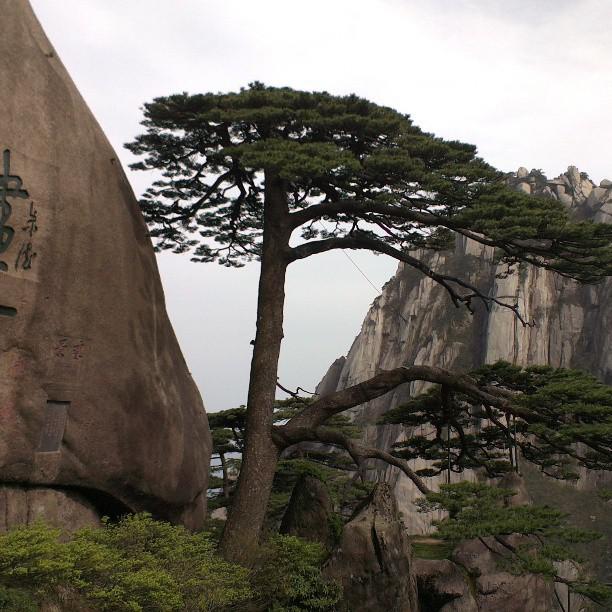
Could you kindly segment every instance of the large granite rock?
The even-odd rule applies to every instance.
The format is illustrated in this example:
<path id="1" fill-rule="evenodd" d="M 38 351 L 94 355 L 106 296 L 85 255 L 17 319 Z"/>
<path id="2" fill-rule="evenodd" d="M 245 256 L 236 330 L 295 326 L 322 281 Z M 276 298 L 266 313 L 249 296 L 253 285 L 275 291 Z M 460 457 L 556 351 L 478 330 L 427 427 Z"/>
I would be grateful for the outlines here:
<path id="1" fill-rule="evenodd" d="M 0 126 L 0 222 L 0 483 L 76 493 L 85 499 L 82 512 L 87 516 L 93 506 L 105 513 L 142 509 L 195 528 L 203 523 L 211 441 L 201 398 L 189 373 L 166 314 L 163 293 L 147 229 L 118 159 L 44 34 L 26 0 L 3 2 L 0 48 L 0 81 L 4 84 Z"/>
<path id="2" fill-rule="evenodd" d="M 333 512 L 333 504 L 327 486 L 319 479 L 309 475 L 303 475 L 294 486 L 291 497 L 280 526 L 280 533 L 296 536 L 310 541 L 317 542 L 329 549 L 334 543 L 334 533 L 332 528 Z"/>
<path id="3" fill-rule="evenodd" d="M 417 580 L 418 598 L 420 610 L 424 612 L 478 612 L 479 609 L 475 597 L 470 590 L 470 580 L 466 572 L 458 565 L 447 559 L 438 560 L 414 559 L 413 570 Z"/>
<path id="4" fill-rule="evenodd" d="M 75 491 L 59 490 L 50 488 L 9 485 L 2 485 L 0 489 L 0 531 L 5 531 L 20 525 L 30 525 L 42 519 L 52 526 L 70 530 L 75 530 L 84 527 L 98 524 L 100 511 L 87 496 Z"/>
<path id="5" fill-rule="evenodd" d="M 470 577 L 477 603 L 479 612 L 538 612 L 558 610 L 552 582 L 540 576 L 530 574 L 517 576 L 501 569 L 499 563 L 509 555 L 504 545 L 504 541 L 515 547 L 526 541 L 519 536 L 508 536 L 497 541 L 493 538 L 463 542 L 454 553 L 453 559 Z"/>
<path id="6" fill-rule="evenodd" d="M 380 483 L 367 502 L 344 527 L 339 545 L 333 552 L 324 570 L 326 575 L 343 586 L 343 598 L 338 610 L 344 612 L 418 612 L 415 578 L 412 571 L 411 548 L 390 487 L 385 483 Z"/>

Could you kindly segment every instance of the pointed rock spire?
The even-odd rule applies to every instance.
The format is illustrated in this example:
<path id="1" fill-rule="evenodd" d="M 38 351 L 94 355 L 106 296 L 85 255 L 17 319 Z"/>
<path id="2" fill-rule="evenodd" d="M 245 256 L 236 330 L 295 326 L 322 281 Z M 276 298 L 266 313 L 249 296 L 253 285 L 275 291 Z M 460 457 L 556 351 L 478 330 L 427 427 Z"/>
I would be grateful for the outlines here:
<path id="1" fill-rule="evenodd" d="M 0 81 L 3 85 L 0 124 L 0 485 L 9 490 L 11 486 L 64 489 L 82 496 L 88 513 L 92 503 L 102 513 L 145 509 L 161 517 L 196 527 L 203 522 L 211 441 L 204 409 L 168 319 L 154 253 L 138 205 L 114 152 L 47 39 L 27 0 L 3 2 L 0 48 Z M 18 497 L 7 493 L 2 497 L 9 506 Z"/>

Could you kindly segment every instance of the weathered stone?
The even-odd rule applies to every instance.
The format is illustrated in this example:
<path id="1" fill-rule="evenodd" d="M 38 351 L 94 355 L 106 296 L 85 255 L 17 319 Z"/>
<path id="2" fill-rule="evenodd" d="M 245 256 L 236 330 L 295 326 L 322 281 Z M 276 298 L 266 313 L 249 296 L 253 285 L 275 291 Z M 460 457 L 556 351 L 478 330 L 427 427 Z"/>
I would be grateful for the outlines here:
<path id="1" fill-rule="evenodd" d="M 532 188 L 528 182 L 521 182 L 516 185 L 516 189 L 523 192 L 527 194 L 531 194 L 531 192 Z"/>
<path id="2" fill-rule="evenodd" d="M 418 612 L 415 578 L 412 572 L 411 548 L 390 488 L 386 483 L 380 483 L 368 501 L 344 527 L 339 545 L 333 552 L 324 570 L 328 577 L 339 582 L 343 589 L 343 598 L 338 610 L 344 612 Z"/>
<path id="3" fill-rule="evenodd" d="M 298 481 L 293 489 L 290 501 L 282 520 L 280 528 L 281 533 L 297 536 L 304 539 L 320 543 L 330 549 L 334 543 L 334 535 L 332 527 L 333 507 L 327 486 L 319 479 L 305 474 Z"/>
<path id="4" fill-rule="evenodd" d="M 482 540 L 473 540 L 461 543 L 453 555 L 453 559 L 472 576 L 475 584 L 478 609 L 481 612 L 537 612 L 553 609 L 554 595 L 552 583 L 541 576 L 529 575 L 517 576 L 500 570 L 499 562 L 508 556 L 508 551 L 503 544 L 492 538 Z M 517 536 L 512 536 L 499 539 L 515 547 L 526 540 Z"/>
<path id="5" fill-rule="evenodd" d="M 517 171 L 516 176 L 518 179 L 523 179 L 528 177 L 529 176 L 529 172 L 527 168 L 523 167 L 519 167 Z"/>
<path id="6" fill-rule="evenodd" d="M 0 41 L 0 81 L 5 84 L 0 122 L 0 157 L 4 151 L 0 184 L 0 389 L 0 482 L 80 492 L 96 506 L 101 498 L 114 501 L 117 509 L 149 510 L 156 515 L 194 527 L 202 525 L 211 442 L 206 417 L 199 394 L 188 371 L 167 316 L 154 253 L 136 201 L 115 154 L 42 31 L 26 0 L 3 3 L 3 35 Z M 55 501 L 44 502 L 52 516 Z M 15 513 L 24 506 L 16 502 Z"/>
<path id="7" fill-rule="evenodd" d="M 612 188 L 612 181 L 607 179 L 605 179 L 601 181 L 599 186 L 602 188 L 609 189 L 611 186 Z"/>
<path id="8" fill-rule="evenodd" d="M 99 524 L 100 515 L 98 510 L 87 497 L 78 492 L 45 488 L 35 488 L 6 485 L 0 487 L 0 532 L 21 525 L 30 525 L 42 519 L 49 525 L 67 530 L 74 530 L 87 526 Z"/>
<path id="9" fill-rule="evenodd" d="M 220 507 L 222 508 L 217 508 L 211 512 L 210 517 L 215 520 L 219 520 L 226 521 L 227 519 L 227 507 Z"/>
<path id="10" fill-rule="evenodd" d="M 419 607 L 422 612 L 478 612 L 477 602 L 470 591 L 469 583 L 470 579 L 461 567 L 447 559 L 436 560 L 414 559 L 413 569 L 417 582 Z"/>
<path id="11" fill-rule="evenodd" d="M 515 494 L 509 498 L 509 506 L 518 506 L 530 503 L 532 500 L 524 479 L 515 472 L 513 471 L 504 475 L 503 477 L 498 479 L 493 483 L 502 488 L 506 488 L 515 492 Z"/>

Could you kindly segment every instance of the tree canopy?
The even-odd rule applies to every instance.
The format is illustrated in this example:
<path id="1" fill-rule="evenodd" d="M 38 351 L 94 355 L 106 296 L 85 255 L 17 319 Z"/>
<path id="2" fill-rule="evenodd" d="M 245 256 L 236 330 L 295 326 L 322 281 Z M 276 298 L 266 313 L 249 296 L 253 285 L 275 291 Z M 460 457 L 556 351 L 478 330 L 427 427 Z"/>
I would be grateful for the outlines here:
<path id="1" fill-rule="evenodd" d="M 309 93 L 255 83 L 237 93 L 179 94 L 157 98 L 144 106 L 144 132 L 126 147 L 145 158 L 132 168 L 161 171 L 161 177 L 148 189 L 141 204 L 159 248 L 183 252 L 191 250 L 195 261 L 217 261 L 226 265 L 239 265 L 261 254 L 266 178 L 278 177 L 285 195 L 293 229 L 301 228 L 301 239 L 309 242 L 293 249 L 291 258 L 300 258 L 332 248 L 361 248 L 386 253 L 427 272 L 423 262 L 408 258 L 408 252 L 421 248 L 438 249 L 448 246 L 452 233 L 461 234 L 500 248 L 506 262 L 527 260 L 581 280 L 595 281 L 610 273 L 610 226 L 586 222 L 572 223 L 563 205 L 552 199 L 535 198 L 508 190 L 503 175 L 477 157 L 475 146 L 434 137 L 415 126 L 409 116 L 352 95 L 341 97 L 322 92 Z M 331 225 L 316 224 L 321 218 L 330 221 Z"/>
<path id="2" fill-rule="evenodd" d="M 580 478 L 578 468 L 612 470 L 612 387 L 603 384 L 594 377 L 581 371 L 540 366 L 520 367 L 502 361 L 473 371 L 468 375 L 480 389 L 491 391 L 491 398 L 470 396 L 440 384 L 385 414 L 381 422 L 414 427 L 428 426 L 425 435 L 414 434 L 407 440 L 397 444 L 395 454 L 406 459 L 424 458 L 430 461 L 430 467 L 421 471 L 421 475 L 430 476 L 448 470 L 459 473 L 466 469 L 483 468 L 491 478 L 516 468 L 519 456 L 539 466 L 544 473 L 555 478 L 573 480 Z"/>

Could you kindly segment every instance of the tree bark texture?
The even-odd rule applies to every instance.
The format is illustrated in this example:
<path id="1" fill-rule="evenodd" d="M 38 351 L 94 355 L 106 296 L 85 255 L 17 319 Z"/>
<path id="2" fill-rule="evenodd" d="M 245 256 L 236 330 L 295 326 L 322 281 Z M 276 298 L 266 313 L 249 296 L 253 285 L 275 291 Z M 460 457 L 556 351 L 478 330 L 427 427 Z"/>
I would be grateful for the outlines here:
<path id="1" fill-rule="evenodd" d="M 242 464 L 231 508 L 220 545 L 220 551 L 227 560 L 248 565 L 256 552 L 260 533 L 264 523 L 267 505 L 277 464 L 279 452 L 272 438 L 273 411 L 276 389 L 278 364 L 283 333 L 284 288 L 291 230 L 288 223 L 288 213 L 285 192 L 280 181 L 273 177 L 266 177 L 264 212 L 264 229 L 257 311 L 256 334 L 251 367 L 247 406 L 245 445 Z"/>

